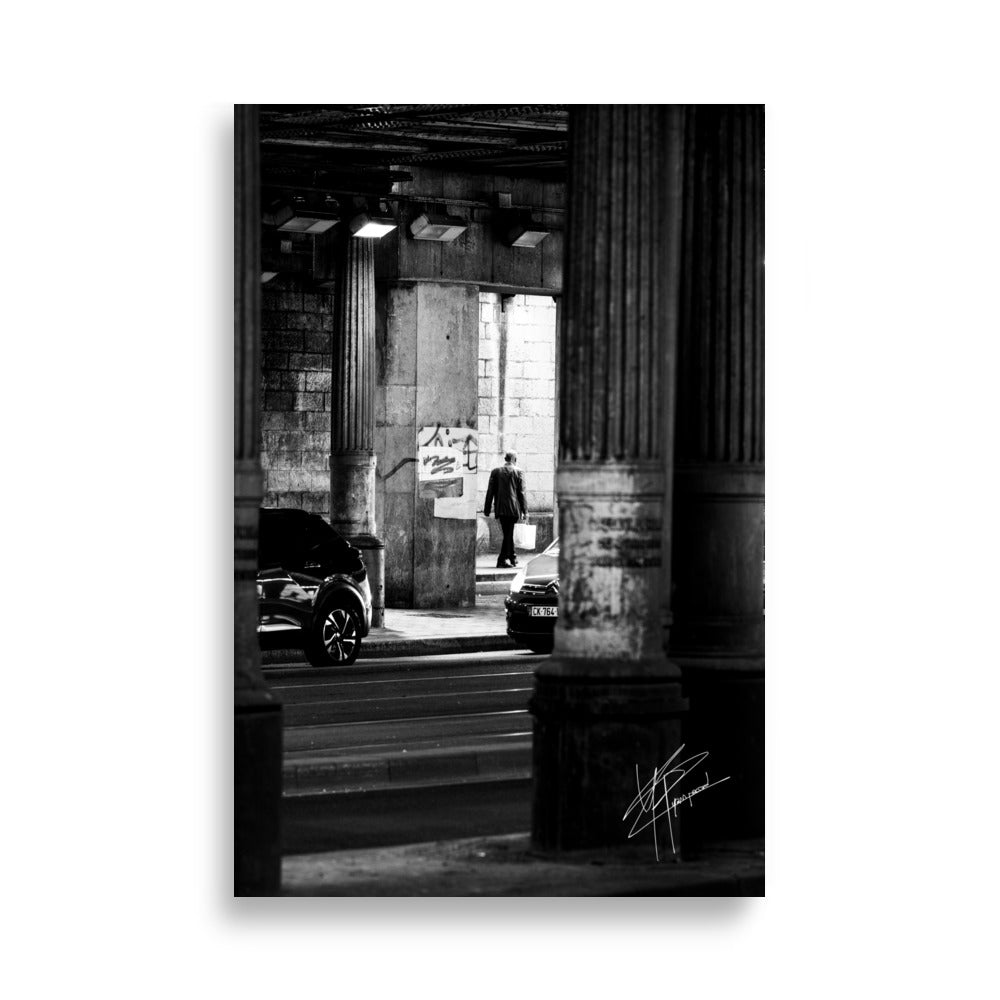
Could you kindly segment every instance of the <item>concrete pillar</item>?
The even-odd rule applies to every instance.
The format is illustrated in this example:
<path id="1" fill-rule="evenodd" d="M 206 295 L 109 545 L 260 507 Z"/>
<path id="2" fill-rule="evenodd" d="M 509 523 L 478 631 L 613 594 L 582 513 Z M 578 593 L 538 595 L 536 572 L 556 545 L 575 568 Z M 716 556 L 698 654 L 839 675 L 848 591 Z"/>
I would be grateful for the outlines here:
<path id="1" fill-rule="evenodd" d="M 373 601 L 372 627 L 381 627 L 384 622 L 384 544 L 376 537 L 375 510 L 375 329 L 374 240 L 347 236 L 342 245 L 338 263 L 334 332 L 331 400 L 330 519 L 333 526 L 362 550 L 368 571 Z"/>
<path id="2" fill-rule="evenodd" d="M 258 418 L 260 282 L 259 236 L 260 214 L 257 105 L 235 105 L 235 239 L 234 308 L 235 341 L 234 558 L 235 685 L 234 700 L 234 826 L 234 895 L 277 895 L 280 891 L 280 827 L 282 728 L 281 706 L 263 680 L 256 629 L 257 615 L 256 579 L 260 504 L 262 495 Z"/>
<path id="3" fill-rule="evenodd" d="M 534 769 L 533 838 L 537 847 L 553 850 L 625 847 L 630 826 L 622 818 L 636 793 L 636 765 L 647 778 L 680 747 L 680 713 L 684 710 L 679 671 L 665 657 L 661 632 L 667 569 L 662 553 L 669 550 L 670 504 L 666 486 L 672 459 L 674 380 L 683 111 L 679 106 L 575 106 L 571 113 L 565 292 L 560 317 L 560 434 L 557 476 L 560 528 L 560 611 L 553 654 L 538 671 L 531 707 L 534 718 Z"/>
<path id="4" fill-rule="evenodd" d="M 559 332 L 561 328 L 562 296 L 555 296 L 554 300 L 556 308 L 556 352 L 554 370 L 554 428 L 553 455 L 558 459 L 559 451 L 560 419 L 561 384 L 561 368 L 558 345 Z M 554 539 L 559 533 L 559 503 L 558 484 L 553 482 L 553 513 L 552 532 Z"/>
<path id="5" fill-rule="evenodd" d="M 763 110 L 760 106 L 698 106 L 689 118 L 684 190 L 684 220 L 679 335 L 673 527 L 673 626 L 669 639 L 669 657 L 681 667 L 691 711 L 685 721 L 685 741 L 692 749 L 711 752 L 712 773 L 732 777 L 690 811 L 688 831 L 694 837 L 755 836 L 763 834 L 763 702 L 764 670 L 763 583 L 764 434 L 763 415 Z"/>

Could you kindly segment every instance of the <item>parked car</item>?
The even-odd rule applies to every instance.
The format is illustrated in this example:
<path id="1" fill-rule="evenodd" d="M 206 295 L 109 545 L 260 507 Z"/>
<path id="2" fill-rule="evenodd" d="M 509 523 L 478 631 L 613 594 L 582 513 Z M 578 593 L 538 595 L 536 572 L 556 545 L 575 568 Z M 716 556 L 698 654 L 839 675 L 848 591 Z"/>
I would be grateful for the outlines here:
<path id="1" fill-rule="evenodd" d="M 559 542 L 557 538 L 538 555 L 529 560 L 523 569 L 515 577 L 511 584 L 509 596 L 505 600 L 507 627 L 507 633 L 519 644 L 540 653 L 552 652 L 555 626 L 558 615 L 558 599 L 559 589 L 558 568 Z"/>
<path id="2" fill-rule="evenodd" d="M 261 508 L 260 515 L 259 549 L 257 581 L 258 609 L 258 634 L 262 648 L 301 648 L 313 666 L 350 665 L 357 659 L 363 638 L 368 635 L 371 625 L 372 602 L 366 569 L 360 550 L 352 545 L 318 515 L 295 509 Z"/>

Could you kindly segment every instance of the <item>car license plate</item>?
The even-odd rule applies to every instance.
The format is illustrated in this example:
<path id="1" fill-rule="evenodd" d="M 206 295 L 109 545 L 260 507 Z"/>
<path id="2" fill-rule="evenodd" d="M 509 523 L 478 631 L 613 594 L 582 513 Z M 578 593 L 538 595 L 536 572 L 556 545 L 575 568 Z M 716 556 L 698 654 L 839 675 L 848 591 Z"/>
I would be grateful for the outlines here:
<path id="1" fill-rule="evenodd" d="M 554 606 L 533 606 L 529 608 L 529 617 L 557 617 L 558 613 L 558 608 Z"/>

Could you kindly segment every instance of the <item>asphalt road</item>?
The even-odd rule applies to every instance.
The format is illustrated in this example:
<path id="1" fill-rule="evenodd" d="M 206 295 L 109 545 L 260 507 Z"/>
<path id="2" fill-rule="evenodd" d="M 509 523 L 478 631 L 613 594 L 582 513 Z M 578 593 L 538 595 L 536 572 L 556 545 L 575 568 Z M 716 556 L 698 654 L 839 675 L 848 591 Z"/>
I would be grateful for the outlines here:
<path id="1" fill-rule="evenodd" d="M 530 768 L 531 718 L 526 708 L 533 689 L 533 673 L 543 658 L 523 651 L 360 661 L 351 668 L 316 669 L 303 665 L 270 667 L 265 676 L 282 703 L 285 722 L 283 852 L 296 853 L 403 844 L 438 839 L 527 831 L 530 825 Z"/>
<path id="2" fill-rule="evenodd" d="M 282 854 L 297 854 L 370 847 L 380 847 L 440 840 L 523 832 L 530 830 L 531 812 L 530 806 L 531 778 L 521 778 L 462 784 L 448 783 L 424 787 L 408 786 L 371 792 L 296 796 L 284 799 L 282 842 Z"/>

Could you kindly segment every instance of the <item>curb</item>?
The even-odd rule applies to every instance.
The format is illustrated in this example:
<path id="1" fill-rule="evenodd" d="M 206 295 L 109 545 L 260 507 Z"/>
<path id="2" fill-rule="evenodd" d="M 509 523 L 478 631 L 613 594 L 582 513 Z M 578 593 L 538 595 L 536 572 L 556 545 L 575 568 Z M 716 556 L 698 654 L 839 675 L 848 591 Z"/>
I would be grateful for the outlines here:
<path id="1" fill-rule="evenodd" d="M 506 635 L 471 635 L 445 637 L 430 639 L 377 639 L 373 641 L 363 640 L 358 660 L 416 656 L 425 656 L 483 652 L 493 652 L 522 649 L 513 639 Z M 278 649 L 261 652 L 261 661 L 263 665 L 293 664 L 306 663 L 304 655 L 299 649 Z"/>

